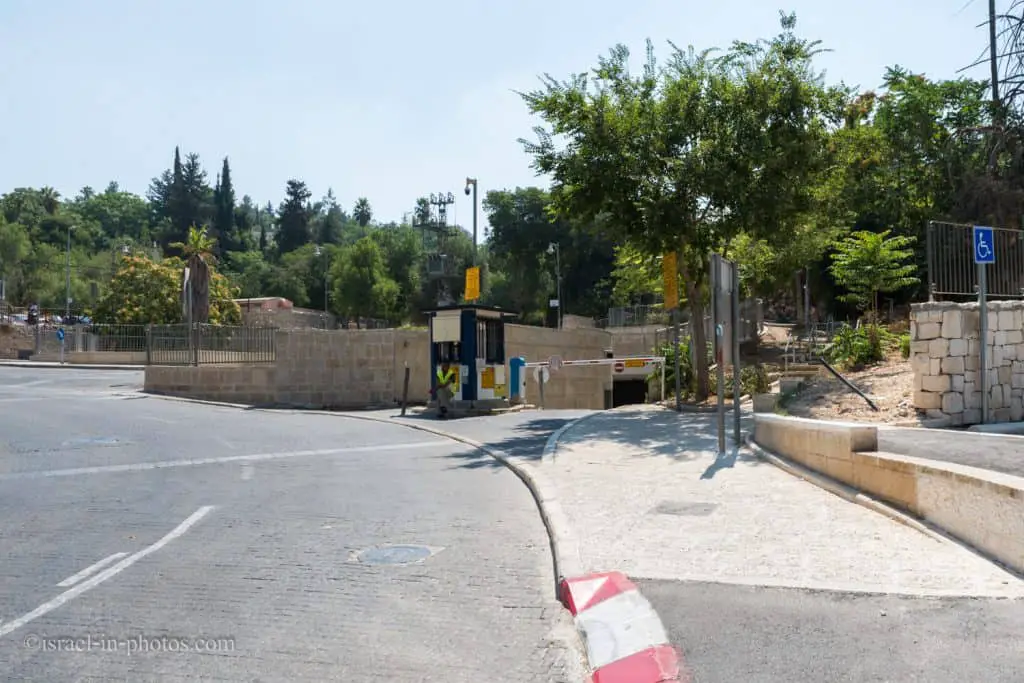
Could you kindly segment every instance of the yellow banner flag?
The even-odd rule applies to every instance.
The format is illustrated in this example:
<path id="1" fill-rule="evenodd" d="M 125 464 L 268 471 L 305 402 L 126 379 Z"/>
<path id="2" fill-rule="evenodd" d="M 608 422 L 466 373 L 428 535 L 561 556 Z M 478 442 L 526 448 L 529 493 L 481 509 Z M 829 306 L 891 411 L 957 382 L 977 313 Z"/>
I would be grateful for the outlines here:
<path id="1" fill-rule="evenodd" d="M 663 276 L 664 298 L 664 308 L 667 310 L 678 308 L 679 302 L 678 279 L 678 273 L 676 252 L 671 252 L 664 255 L 662 260 Z"/>
<path id="2" fill-rule="evenodd" d="M 475 266 L 466 269 L 465 274 L 465 289 L 464 298 L 468 301 L 474 301 L 480 298 L 480 268 Z"/>

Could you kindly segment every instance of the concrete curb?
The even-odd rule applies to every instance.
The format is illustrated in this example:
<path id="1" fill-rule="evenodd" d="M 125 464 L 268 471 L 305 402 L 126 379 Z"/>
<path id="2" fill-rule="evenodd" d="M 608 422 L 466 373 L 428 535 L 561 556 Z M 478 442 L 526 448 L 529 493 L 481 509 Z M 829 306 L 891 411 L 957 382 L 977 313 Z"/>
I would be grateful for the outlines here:
<path id="1" fill-rule="evenodd" d="M 596 411 L 592 413 L 570 421 L 551 434 L 546 441 L 542 454 L 542 462 L 550 462 L 554 457 L 557 451 L 558 442 L 564 434 L 580 423 L 602 413 L 608 411 Z"/>
<path id="2" fill-rule="evenodd" d="M 848 501 L 859 505 L 891 519 L 925 535 L 940 543 L 955 545 L 964 549 L 962 544 L 939 530 L 913 517 L 852 487 L 820 474 L 760 447 L 753 439 L 753 435 L 747 435 L 745 439 L 746 445 L 757 457 L 789 473 Z"/>
<path id="3" fill-rule="evenodd" d="M 65 369 L 110 370 L 144 371 L 145 366 L 137 365 L 82 364 L 68 363 L 62 365 L 58 363 L 45 363 L 26 361 L 0 361 L 0 367 L 11 367 L 41 369 L 56 369 L 61 370 Z"/>

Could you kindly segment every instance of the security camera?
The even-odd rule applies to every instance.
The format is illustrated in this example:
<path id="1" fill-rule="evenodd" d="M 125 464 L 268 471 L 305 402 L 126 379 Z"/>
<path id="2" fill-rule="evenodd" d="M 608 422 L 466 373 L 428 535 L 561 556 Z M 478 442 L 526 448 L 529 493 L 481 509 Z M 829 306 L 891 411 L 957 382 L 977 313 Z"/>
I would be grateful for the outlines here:
<path id="1" fill-rule="evenodd" d="M 465 193 L 468 197 L 471 193 L 471 189 L 469 185 L 468 184 L 465 188 Z"/>

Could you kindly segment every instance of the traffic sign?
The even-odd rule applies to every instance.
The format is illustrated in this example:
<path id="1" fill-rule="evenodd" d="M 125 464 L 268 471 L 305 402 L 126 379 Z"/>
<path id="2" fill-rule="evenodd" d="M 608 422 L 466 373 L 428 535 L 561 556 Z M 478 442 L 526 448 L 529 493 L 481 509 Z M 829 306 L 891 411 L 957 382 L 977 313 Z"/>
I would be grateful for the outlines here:
<path id="1" fill-rule="evenodd" d="M 995 264 L 994 238 L 994 231 L 992 227 L 974 226 L 973 231 L 974 259 L 976 264 Z"/>
<path id="2" fill-rule="evenodd" d="M 58 341 L 63 341 L 65 337 L 65 333 L 63 328 L 59 328 L 56 332 L 56 336 Z"/>
<path id="3" fill-rule="evenodd" d="M 549 358 L 549 366 L 551 371 L 555 372 L 561 369 L 562 365 L 562 361 L 561 357 L 557 355 L 554 355 Z"/>
<path id="4" fill-rule="evenodd" d="M 619 361 L 614 364 L 614 371 L 619 373 L 623 372 L 625 368 L 625 364 L 623 362 Z"/>

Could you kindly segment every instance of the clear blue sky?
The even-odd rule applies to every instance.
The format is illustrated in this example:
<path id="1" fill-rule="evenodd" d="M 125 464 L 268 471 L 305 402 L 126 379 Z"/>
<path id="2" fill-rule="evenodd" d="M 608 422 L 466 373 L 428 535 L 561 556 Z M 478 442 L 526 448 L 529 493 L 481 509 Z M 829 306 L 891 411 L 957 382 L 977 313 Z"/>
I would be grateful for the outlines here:
<path id="1" fill-rule="evenodd" d="M 986 34 L 975 26 L 985 19 L 986 4 L 978 0 L 790 0 L 786 6 L 755 0 L 688 2 L 684 0 L 461 0 L 358 2 L 343 0 L 0 0 L 0 193 L 18 186 L 52 186 L 69 196 L 88 184 L 100 191 L 112 179 L 129 191 L 144 193 L 151 178 L 170 165 L 174 146 L 200 154 L 212 179 L 225 155 L 231 158 L 236 193 L 279 204 L 287 178 L 304 179 L 318 198 L 330 187 L 348 209 L 359 195 L 368 197 L 379 220 L 399 220 L 418 196 L 439 191 L 456 193 L 455 220 L 469 226 L 472 203 L 461 193 L 466 175 L 478 176 L 481 190 L 547 183 L 535 178 L 516 139 L 530 134 L 534 124 L 514 90 L 531 89 L 543 71 L 559 77 L 589 68 L 613 43 L 626 43 L 640 56 L 647 36 L 664 52 L 666 40 L 701 48 L 728 45 L 732 40 L 768 37 L 778 31 L 778 9 L 797 11 L 799 33 L 821 40 L 834 51 L 820 59 L 830 78 L 869 88 L 878 86 L 885 66 L 898 63 L 933 77 L 951 77 L 984 49 Z"/>

